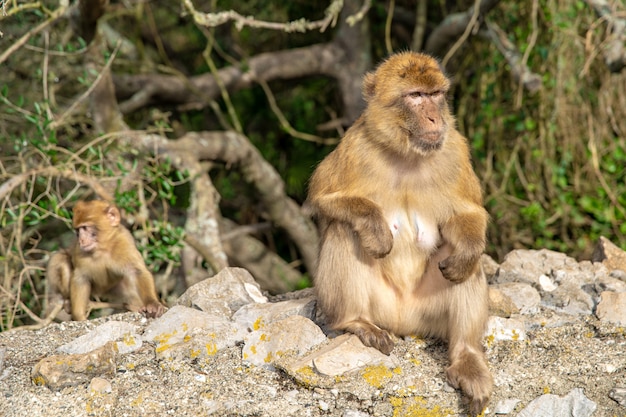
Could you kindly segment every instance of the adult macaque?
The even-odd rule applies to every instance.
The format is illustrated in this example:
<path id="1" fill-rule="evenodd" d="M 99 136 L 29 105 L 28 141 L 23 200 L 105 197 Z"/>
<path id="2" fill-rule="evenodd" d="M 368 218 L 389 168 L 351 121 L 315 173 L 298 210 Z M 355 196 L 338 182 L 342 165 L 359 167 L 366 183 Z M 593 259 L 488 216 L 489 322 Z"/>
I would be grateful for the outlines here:
<path id="1" fill-rule="evenodd" d="M 146 267 L 143 259 L 136 247 L 131 233 L 120 223 L 121 217 L 118 208 L 106 201 L 93 201 L 78 201 L 73 210 L 73 226 L 77 234 L 77 239 L 71 247 L 52 255 L 48 264 L 47 273 L 49 292 L 49 303 L 69 302 L 72 320 L 84 320 L 88 317 L 91 296 L 102 296 L 123 301 L 126 309 L 140 312 L 149 317 L 160 317 L 166 309 L 157 298 L 153 277 Z"/>
<path id="2" fill-rule="evenodd" d="M 336 149 L 318 166 L 311 179 L 307 204 L 318 220 L 321 234 L 319 262 L 315 276 L 315 285 L 319 304 L 333 328 L 353 332 L 366 344 L 388 355 L 395 345 L 390 334 L 434 336 L 448 340 L 450 364 L 446 372 L 449 382 L 469 396 L 471 412 L 480 413 L 486 405 L 492 391 L 493 382 L 482 346 L 482 340 L 488 314 L 487 285 L 479 260 L 484 249 L 488 216 L 482 205 L 482 194 L 479 182 L 472 168 L 466 139 L 455 129 L 446 98 L 450 83 L 437 61 L 427 55 L 407 52 L 393 55 L 380 65 L 376 71 L 365 76 L 363 90 L 367 106 L 363 114 L 348 131 Z"/>

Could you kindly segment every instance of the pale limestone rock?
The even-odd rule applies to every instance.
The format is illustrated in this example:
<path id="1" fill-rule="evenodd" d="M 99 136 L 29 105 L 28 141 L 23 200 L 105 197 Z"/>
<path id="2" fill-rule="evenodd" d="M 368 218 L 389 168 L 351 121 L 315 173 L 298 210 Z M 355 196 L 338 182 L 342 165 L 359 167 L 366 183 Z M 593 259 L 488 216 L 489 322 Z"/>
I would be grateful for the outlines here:
<path id="1" fill-rule="evenodd" d="M 596 309 L 596 315 L 601 320 L 622 326 L 626 326 L 626 293 L 618 293 L 607 291 L 601 293 L 600 301 Z"/>
<path id="2" fill-rule="evenodd" d="M 177 304 L 187 307 L 192 307 L 216 315 L 223 315 L 230 318 L 233 314 L 243 306 L 252 303 L 263 303 L 267 302 L 267 298 L 261 293 L 260 286 L 255 281 L 251 274 L 247 270 L 240 268 L 225 268 L 215 276 L 206 279 L 192 286 L 178 299 Z"/>
<path id="3" fill-rule="evenodd" d="M 120 354 L 129 353 L 138 350 L 142 345 L 141 337 L 137 333 L 137 326 L 121 321 L 109 321 L 97 327 L 90 332 L 60 347 L 56 350 L 61 353 L 72 354 L 77 354 L 86 353 L 103 346 L 110 341 L 117 341 L 117 347 Z"/>
<path id="4" fill-rule="evenodd" d="M 31 379 L 35 385 L 44 385 L 53 390 L 57 391 L 63 388 L 88 383 L 95 377 L 104 377 L 102 376 L 114 377 L 116 370 L 116 358 L 118 354 L 115 342 L 110 342 L 105 345 L 88 353 L 81 354 L 61 355 L 53 355 L 43 359 L 33 367 L 31 374 Z"/>
<path id="5" fill-rule="evenodd" d="M 310 320 L 297 314 L 282 320 L 264 325 L 245 336 L 242 352 L 243 362 L 272 369 L 275 361 L 287 356 L 300 356 L 327 339 L 318 326 Z"/>

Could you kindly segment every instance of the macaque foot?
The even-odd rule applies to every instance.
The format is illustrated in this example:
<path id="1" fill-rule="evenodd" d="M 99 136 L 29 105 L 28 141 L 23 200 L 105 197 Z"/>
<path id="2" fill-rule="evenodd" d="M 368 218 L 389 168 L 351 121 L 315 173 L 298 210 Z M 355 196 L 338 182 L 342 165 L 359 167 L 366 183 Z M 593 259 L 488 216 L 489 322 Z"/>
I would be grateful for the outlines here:
<path id="1" fill-rule="evenodd" d="M 481 257 L 452 255 L 439 263 L 439 268 L 444 277 L 451 282 L 460 283 L 468 279 L 473 274 L 476 269 L 478 260 Z"/>
<path id="2" fill-rule="evenodd" d="M 162 304 L 158 303 L 151 303 L 149 304 L 144 306 L 139 309 L 139 312 L 145 316 L 149 318 L 157 318 L 163 315 L 165 311 L 165 307 Z"/>
<path id="3" fill-rule="evenodd" d="M 368 322 L 359 322 L 347 327 L 346 330 L 358 336 L 362 343 L 367 346 L 377 349 L 385 355 L 389 355 L 393 349 L 395 344 L 388 332 Z"/>
<path id="4" fill-rule="evenodd" d="M 485 359 L 482 355 L 469 352 L 464 352 L 458 357 L 446 371 L 446 374 L 449 382 L 454 388 L 461 389 L 464 394 L 469 398 L 469 406 L 471 415 L 480 415 L 488 403 L 493 387 L 493 380 L 489 370 Z"/>

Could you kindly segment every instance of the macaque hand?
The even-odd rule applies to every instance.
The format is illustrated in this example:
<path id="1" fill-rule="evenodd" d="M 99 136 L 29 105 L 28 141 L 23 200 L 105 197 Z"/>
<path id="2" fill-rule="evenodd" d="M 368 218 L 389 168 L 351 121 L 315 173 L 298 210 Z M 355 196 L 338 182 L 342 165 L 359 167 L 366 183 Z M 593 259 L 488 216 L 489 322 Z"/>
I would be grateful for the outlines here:
<path id="1" fill-rule="evenodd" d="M 354 228 L 359 237 L 361 245 L 366 252 L 371 256 L 375 258 L 383 258 L 391 252 L 393 245 L 393 236 L 389 227 L 381 213 L 374 212 L 366 216 L 359 218 L 355 223 Z"/>
<path id="2" fill-rule="evenodd" d="M 478 256 L 458 255 L 452 255 L 440 262 L 439 263 L 439 268 L 445 278 L 450 281 L 456 283 L 461 283 L 468 279 L 476 269 L 480 257 L 480 253 Z"/>

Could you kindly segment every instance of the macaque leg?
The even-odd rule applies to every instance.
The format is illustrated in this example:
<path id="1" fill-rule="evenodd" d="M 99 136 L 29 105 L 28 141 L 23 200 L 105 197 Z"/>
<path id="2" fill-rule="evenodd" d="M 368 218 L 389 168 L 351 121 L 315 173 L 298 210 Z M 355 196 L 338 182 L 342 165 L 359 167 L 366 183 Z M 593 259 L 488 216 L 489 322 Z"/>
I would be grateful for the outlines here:
<path id="1" fill-rule="evenodd" d="M 382 278 L 378 276 L 372 258 L 366 255 L 354 233 L 345 223 L 332 222 L 328 227 L 321 245 L 319 261 L 315 282 L 315 286 L 321 308 L 325 313 L 332 328 L 344 330 L 356 334 L 366 346 L 373 347 L 388 355 L 393 348 L 394 343 L 388 332 L 373 324 L 370 313 L 373 309 L 371 305 L 371 294 L 376 294 L 380 287 L 384 285 Z"/>
<path id="2" fill-rule="evenodd" d="M 76 321 L 83 321 L 87 319 L 89 314 L 90 306 L 91 283 L 87 280 L 74 275 L 70 285 L 70 293 L 71 311 L 72 319 Z"/>
<path id="3" fill-rule="evenodd" d="M 455 246 L 452 255 L 440 262 L 439 267 L 445 278 L 453 282 L 463 282 L 471 276 L 477 271 L 479 260 L 485 248 L 485 232 L 487 221 L 487 215 L 483 208 L 479 210 L 458 214 L 449 219 L 442 227 L 441 232 L 443 237 L 446 242 L 450 242 Z"/>
<path id="4" fill-rule="evenodd" d="M 450 313 L 448 325 L 449 341 L 449 356 L 451 364 L 446 372 L 449 382 L 453 387 L 461 389 L 470 400 L 470 411 L 474 414 L 480 414 L 487 404 L 493 388 L 493 379 L 489 370 L 482 344 L 482 340 L 487 318 L 487 287 L 480 267 L 478 272 L 465 282 L 454 287 L 454 300 Z"/>

